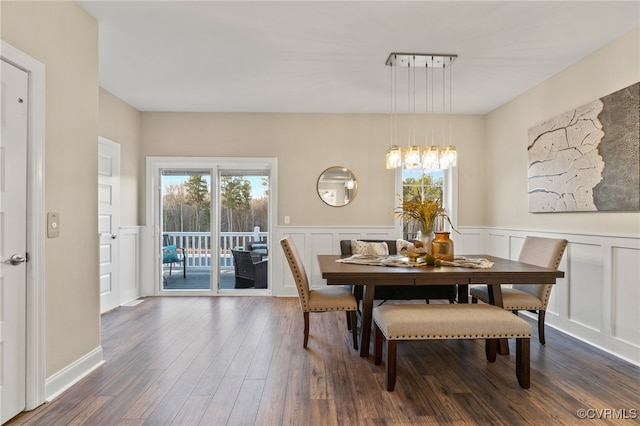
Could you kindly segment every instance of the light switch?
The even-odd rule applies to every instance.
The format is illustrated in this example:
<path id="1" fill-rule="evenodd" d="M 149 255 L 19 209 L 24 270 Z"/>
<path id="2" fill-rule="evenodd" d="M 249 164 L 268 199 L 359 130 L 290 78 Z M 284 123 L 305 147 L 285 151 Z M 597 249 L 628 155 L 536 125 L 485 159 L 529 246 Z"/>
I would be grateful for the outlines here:
<path id="1" fill-rule="evenodd" d="M 55 238 L 59 237 L 59 227 L 60 229 L 59 212 L 47 212 L 47 234 L 48 238 Z"/>
<path id="2" fill-rule="evenodd" d="M 290 216 L 284 216 L 284 224 L 290 224 Z"/>

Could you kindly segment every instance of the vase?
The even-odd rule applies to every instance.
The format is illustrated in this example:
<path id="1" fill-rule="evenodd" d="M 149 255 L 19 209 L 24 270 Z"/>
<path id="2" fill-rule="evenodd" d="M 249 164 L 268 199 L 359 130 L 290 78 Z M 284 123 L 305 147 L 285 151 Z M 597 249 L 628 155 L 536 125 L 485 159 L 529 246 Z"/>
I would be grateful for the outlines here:
<path id="1" fill-rule="evenodd" d="M 436 232 L 431 245 L 431 254 L 437 259 L 448 261 L 453 261 L 454 257 L 454 247 L 453 242 L 450 238 L 450 232 Z"/>
<path id="2" fill-rule="evenodd" d="M 422 241 L 424 250 L 425 250 L 427 254 L 432 254 L 432 242 L 434 237 L 432 232 L 428 232 L 428 233 L 420 231 L 417 231 L 416 238 L 418 240 Z"/>

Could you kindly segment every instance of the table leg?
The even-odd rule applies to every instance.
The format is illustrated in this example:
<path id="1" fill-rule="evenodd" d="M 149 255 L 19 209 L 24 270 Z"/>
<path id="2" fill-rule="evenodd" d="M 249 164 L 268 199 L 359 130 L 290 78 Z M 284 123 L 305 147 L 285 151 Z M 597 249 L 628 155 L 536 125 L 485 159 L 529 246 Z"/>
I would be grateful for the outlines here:
<path id="1" fill-rule="evenodd" d="M 489 284 L 488 287 L 488 291 L 489 299 L 490 303 L 503 309 L 503 302 L 500 284 Z M 498 353 L 502 355 L 509 355 L 508 339 L 499 339 Z"/>
<path id="2" fill-rule="evenodd" d="M 458 303 L 468 304 L 469 302 L 468 294 L 469 288 L 468 284 L 459 284 L 457 285 L 458 291 Z"/>
<path id="3" fill-rule="evenodd" d="M 372 313 L 374 300 L 375 286 L 373 285 L 364 285 L 364 293 L 362 303 L 361 334 L 360 332 L 360 357 L 366 357 L 369 355 L 371 333 Z"/>

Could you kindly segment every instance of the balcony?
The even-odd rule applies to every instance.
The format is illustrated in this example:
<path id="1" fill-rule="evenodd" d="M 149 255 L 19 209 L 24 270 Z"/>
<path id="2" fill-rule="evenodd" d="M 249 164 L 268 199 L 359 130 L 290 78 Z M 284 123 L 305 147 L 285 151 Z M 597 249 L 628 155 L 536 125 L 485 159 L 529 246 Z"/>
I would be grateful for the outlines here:
<path id="1" fill-rule="evenodd" d="M 162 234 L 168 238 L 168 244 L 173 244 L 182 249 L 186 259 L 186 278 L 183 278 L 181 267 L 176 264 L 172 267 L 172 272 L 169 276 L 169 264 L 163 265 L 163 289 L 170 290 L 205 290 L 210 288 L 211 261 L 212 251 L 217 249 L 211 245 L 212 236 L 207 232 L 166 232 Z M 220 289 L 235 289 L 234 265 L 231 249 L 245 248 L 248 242 L 257 241 L 268 242 L 268 232 L 261 232 L 258 226 L 253 232 L 220 232 L 220 244 L 218 253 L 220 273 Z M 217 280 L 214 279 L 214 288 Z"/>

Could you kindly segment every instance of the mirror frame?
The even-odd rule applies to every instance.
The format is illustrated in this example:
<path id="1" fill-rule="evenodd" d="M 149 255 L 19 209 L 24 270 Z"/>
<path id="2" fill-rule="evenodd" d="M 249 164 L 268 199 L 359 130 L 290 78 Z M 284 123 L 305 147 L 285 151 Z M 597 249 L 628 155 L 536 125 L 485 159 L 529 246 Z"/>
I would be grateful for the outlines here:
<path id="1" fill-rule="evenodd" d="M 325 169 L 319 176 L 316 183 L 316 190 L 318 195 L 322 202 L 331 207 L 344 207 L 351 203 L 356 198 L 358 191 L 358 181 L 353 171 L 346 167 L 342 166 L 332 166 Z M 326 174 L 330 172 L 336 173 L 341 171 L 344 175 L 344 193 L 343 201 L 337 201 L 340 197 L 337 193 L 337 191 L 331 188 L 321 188 L 322 181 Z M 348 188 L 347 186 L 349 181 L 353 182 L 353 188 Z M 339 186 L 340 182 L 335 183 Z M 331 199 L 333 197 L 333 202 Z"/>

